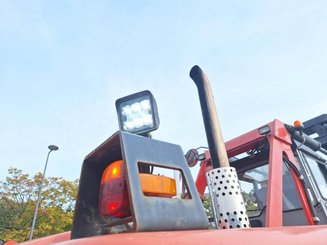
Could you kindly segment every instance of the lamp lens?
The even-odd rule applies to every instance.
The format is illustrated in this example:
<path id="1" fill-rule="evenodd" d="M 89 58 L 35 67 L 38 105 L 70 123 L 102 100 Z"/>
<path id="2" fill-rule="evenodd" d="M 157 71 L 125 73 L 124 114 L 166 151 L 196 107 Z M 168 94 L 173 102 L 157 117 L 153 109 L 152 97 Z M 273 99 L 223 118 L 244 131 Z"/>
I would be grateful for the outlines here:
<path id="1" fill-rule="evenodd" d="M 142 99 L 143 98 L 136 100 L 127 102 L 122 104 L 121 109 L 123 125 L 123 130 L 130 131 L 134 131 L 140 129 L 146 128 L 150 128 L 154 126 L 154 121 L 150 101 L 148 98 Z"/>
<path id="2" fill-rule="evenodd" d="M 159 126 L 159 120 L 156 102 L 151 92 L 146 90 L 140 92 L 126 96 L 116 100 L 116 109 L 117 111 L 120 130 L 140 135 L 147 136 L 150 131 L 156 130 Z"/>

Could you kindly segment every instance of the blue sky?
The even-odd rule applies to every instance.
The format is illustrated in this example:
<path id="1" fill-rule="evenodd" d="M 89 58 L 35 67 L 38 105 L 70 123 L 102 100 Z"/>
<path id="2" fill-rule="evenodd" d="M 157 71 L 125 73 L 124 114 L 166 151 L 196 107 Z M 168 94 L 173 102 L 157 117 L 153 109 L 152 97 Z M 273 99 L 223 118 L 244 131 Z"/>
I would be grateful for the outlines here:
<path id="1" fill-rule="evenodd" d="M 206 144 L 205 134 L 196 89 L 188 74 L 194 64 L 201 66 L 211 80 L 224 137 L 228 140 L 277 118 L 287 123 L 299 119 L 303 121 L 326 112 L 327 102 L 326 94 L 327 60 L 327 1 L 120 1 L 30 1 L 0 0 L 0 138 L 1 168 L 0 179 L 4 178 L 10 165 L 32 174 L 43 170 L 48 145 L 56 143 L 61 149 L 51 155 L 46 176 L 61 176 L 68 179 L 78 178 L 84 157 L 118 129 L 114 103 L 117 98 L 146 89 L 151 90 L 157 101 L 161 125 L 153 134 L 153 138 L 180 144 L 184 150 Z"/>

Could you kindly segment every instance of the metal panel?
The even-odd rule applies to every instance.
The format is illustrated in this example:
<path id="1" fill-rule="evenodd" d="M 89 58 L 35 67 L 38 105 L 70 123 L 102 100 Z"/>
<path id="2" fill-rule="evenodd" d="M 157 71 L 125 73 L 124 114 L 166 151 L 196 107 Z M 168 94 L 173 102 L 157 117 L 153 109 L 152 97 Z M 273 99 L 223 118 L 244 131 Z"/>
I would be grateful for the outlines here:
<path id="1" fill-rule="evenodd" d="M 102 234 L 106 232 L 104 226 L 107 222 L 99 214 L 98 207 L 99 191 L 102 174 L 109 163 L 122 159 L 120 144 L 120 132 L 117 132 L 108 139 L 88 155 L 85 157 L 82 168 L 79 184 L 79 188 L 75 206 L 75 210 L 72 228 L 71 237 L 73 239 L 97 235 Z"/>
<path id="2" fill-rule="evenodd" d="M 207 229 L 208 225 L 208 221 L 194 183 L 189 169 L 186 162 L 184 155 L 180 146 L 144 137 L 138 136 L 123 132 L 121 132 L 121 145 L 123 158 L 126 162 L 130 199 L 133 207 L 134 231 L 141 231 L 175 230 L 198 229 Z M 145 196 L 141 188 L 139 176 L 138 163 L 145 163 L 162 167 L 178 170 L 182 173 L 188 187 L 191 199 L 153 197 Z"/>

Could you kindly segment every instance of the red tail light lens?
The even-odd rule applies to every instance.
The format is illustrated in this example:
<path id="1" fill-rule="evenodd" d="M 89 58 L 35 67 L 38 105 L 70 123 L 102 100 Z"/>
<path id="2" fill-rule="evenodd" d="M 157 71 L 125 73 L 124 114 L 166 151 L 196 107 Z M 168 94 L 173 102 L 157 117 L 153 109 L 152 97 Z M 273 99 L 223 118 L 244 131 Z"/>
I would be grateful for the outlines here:
<path id="1" fill-rule="evenodd" d="M 104 171 L 102 175 L 99 196 L 99 212 L 101 215 L 119 218 L 123 218 L 127 217 L 131 215 L 130 204 L 126 179 L 126 172 L 123 160 L 119 160 L 110 164 Z M 174 179 L 168 177 L 157 175 L 147 174 L 139 174 L 141 187 L 145 196 L 149 196 L 171 198 L 176 196 L 176 184 Z"/>
<path id="2" fill-rule="evenodd" d="M 121 160 L 114 162 L 107 167 L 103 173 L 101 181 L 99 197 L 99 211 L 101 215 L 109 216 L 113 217 L 122 218 L 130 216 L 130 206 L 126 181 L 125 174 L 124 162 Z"/>

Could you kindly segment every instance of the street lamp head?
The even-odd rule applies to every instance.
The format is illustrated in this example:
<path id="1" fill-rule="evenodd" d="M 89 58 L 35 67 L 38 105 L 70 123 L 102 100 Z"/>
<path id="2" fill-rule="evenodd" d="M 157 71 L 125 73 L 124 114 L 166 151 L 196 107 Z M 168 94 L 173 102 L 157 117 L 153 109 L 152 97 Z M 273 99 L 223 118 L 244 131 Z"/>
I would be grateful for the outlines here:
<path id="1" fill-rule="evenodd" d="M 55 151 L 59 149 L 59 147 L 55 145 L 49 145 L 48 147 L 51 151 Z"/>

